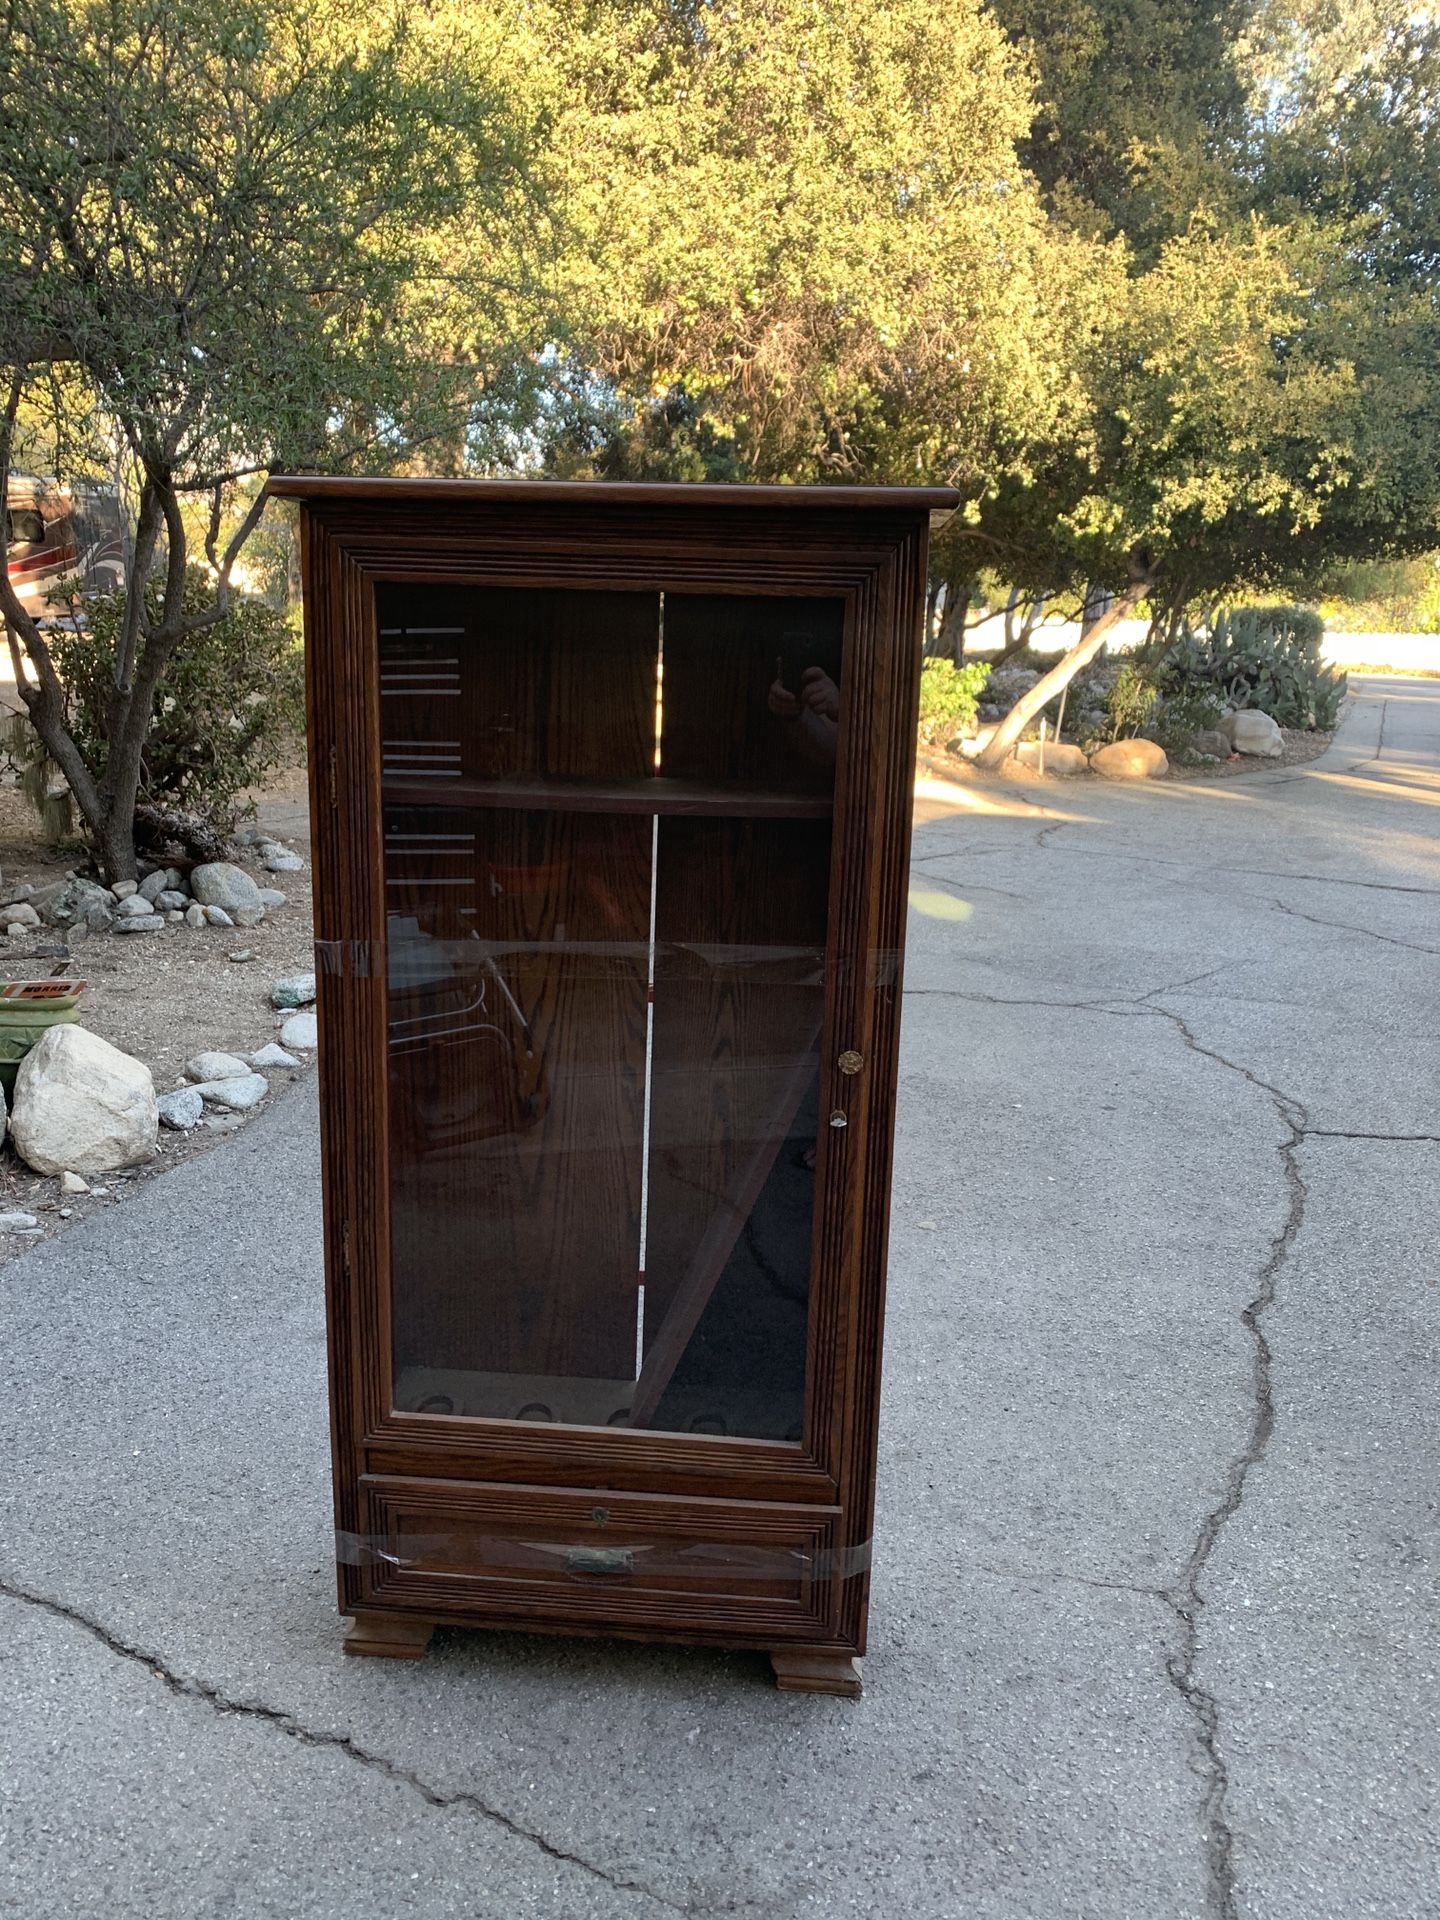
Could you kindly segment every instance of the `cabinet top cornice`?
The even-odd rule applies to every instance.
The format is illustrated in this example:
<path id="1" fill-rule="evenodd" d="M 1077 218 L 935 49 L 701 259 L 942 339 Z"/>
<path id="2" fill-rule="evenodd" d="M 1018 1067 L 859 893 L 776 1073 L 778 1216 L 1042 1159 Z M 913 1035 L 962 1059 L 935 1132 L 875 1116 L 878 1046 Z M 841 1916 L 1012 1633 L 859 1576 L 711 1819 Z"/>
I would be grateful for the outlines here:
<path id="1" fill-rule="evenodd" d="M 443 500 L 471 504 L 521 503 L 583 507 L 625 505 L 662 507 L 907 511 L 947 517 L 960 505 L 961 493 L 950 487 L 832 486 L 711 483 L 465 479 L 437 477 L 345 476 L 310 474 L 272 474 L 266 485 L 267 496 L 314 502 Z"/>

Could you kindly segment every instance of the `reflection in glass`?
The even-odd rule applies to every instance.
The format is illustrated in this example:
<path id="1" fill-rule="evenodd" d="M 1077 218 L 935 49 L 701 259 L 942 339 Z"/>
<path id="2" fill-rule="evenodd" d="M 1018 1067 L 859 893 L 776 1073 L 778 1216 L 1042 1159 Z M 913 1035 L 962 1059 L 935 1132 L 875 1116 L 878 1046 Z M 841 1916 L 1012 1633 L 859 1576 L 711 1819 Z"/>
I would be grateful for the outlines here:
<path id="1" fill-rule="evenodd" d="M 386 586 L 379 591 L 388 985 L 394 1401 L 402 1411 L 799 1440 L 803 1417 L 832 801 L 841 671 L 840 602 L 671 595 Z"/>

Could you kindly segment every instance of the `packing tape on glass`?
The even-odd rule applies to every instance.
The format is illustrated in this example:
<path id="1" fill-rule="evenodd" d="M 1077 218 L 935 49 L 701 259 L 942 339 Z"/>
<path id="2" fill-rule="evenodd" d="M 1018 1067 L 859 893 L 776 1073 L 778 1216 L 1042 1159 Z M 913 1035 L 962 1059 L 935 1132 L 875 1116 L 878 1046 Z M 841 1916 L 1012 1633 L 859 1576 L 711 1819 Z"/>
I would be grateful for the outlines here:
<path id="1" fill-rule="evenodd" d="M 316 973 L 329 977 L 362 980 L 388 977 L 392 990 L 415 990 L 461 984 L 467 972 L 542 953 L 551 958 L 560 951 L 570 964 L 586 956 L 594 961 L 597 974 L 607 972 L 618 962 L 628 967 L 650 954 L 645 943 L 483 941 L 466 937 L 442 938 L 411 929 L 382 943 L 359 940 L 315 940 Z M 771 945 L 659 942 L 655 949 L 657 958 L 724 971 L 742 970 L 769 977 L 773 984 L 789 986 L 819 985 L 850 970 L 845 959 L 827 965 L 823 949 Z M 892 986 L 899 972 L 899 950 L 874 948 L 865 954 L 865 984 L 870 989 Z"/>
<path id="2" fill-rule="evenodd" d="M 742 1542 L 692 1541 L 666 1542 L 628 1541 L 618 1532 L 580 1541 L 558 1542 L 518 1539 L 478 1527 L 464 1531 L 370 1536 L 336 1529 L 336 1557 L 339 1564 L 424 1572 L 569 1576 L 579 1579 L 632 1578 L 641 1582 L 692 1578 L 700 1580 L 721 1572 L 729 1582 L 846 1581 L 870 1570 L 871 1541 L 840 1550 L 779 1547 Z"/>

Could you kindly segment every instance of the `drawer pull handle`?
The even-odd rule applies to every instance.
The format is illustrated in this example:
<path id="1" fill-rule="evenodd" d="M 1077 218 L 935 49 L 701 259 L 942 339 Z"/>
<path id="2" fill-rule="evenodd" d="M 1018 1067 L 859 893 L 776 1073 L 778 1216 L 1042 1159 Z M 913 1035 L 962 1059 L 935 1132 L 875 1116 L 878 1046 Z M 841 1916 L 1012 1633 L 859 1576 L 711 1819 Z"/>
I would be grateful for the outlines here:
<path id="1" fill-rule="evenodd" d="M 565 1557 L 566 1571 L 591 1575 L 628 1575 L 634 1572 L 634 1557 L 632 1551 L 624 1549 L 605 1549 L 581 1547 L 568 1550 Z"/>

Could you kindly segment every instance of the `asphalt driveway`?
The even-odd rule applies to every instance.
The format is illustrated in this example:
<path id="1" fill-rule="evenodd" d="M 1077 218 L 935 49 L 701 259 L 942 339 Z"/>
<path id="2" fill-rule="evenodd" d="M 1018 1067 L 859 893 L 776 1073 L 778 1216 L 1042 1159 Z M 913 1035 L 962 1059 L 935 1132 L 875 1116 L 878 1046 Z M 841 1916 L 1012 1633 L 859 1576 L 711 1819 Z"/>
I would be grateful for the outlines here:
<path id="1" fill-rule="evenodd" d="M 314 1086 L 297 1090 L 228 1143 L 0 1272 L 4 1486 L 0 1496 L 0 1912 L 67 1919 L 597 1916 L 697 1915 L 1122 1920 L 1436 1915 L 1440 1725 L 1440 1286 L 1440 683 L 1363 683 L 1334 750 L 1313 768 L 1193 785 L 998 787 L 924 796 L 917 830 L 870 1658 L 859 1703 L 776 1694 L 758 1657 L 442 1632 L 421 1665 L 342 1661 L 333 1611 Z"/>

